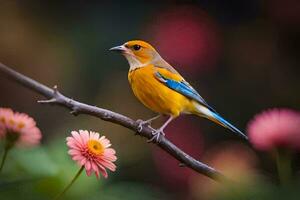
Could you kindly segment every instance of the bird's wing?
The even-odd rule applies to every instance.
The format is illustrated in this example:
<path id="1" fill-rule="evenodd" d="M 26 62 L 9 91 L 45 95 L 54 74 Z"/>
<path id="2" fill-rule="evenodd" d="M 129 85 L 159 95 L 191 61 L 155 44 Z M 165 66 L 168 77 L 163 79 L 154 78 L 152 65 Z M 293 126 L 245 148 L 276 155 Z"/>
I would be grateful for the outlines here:
<path id="1" fill-rule="evenodd" d="M 156 58 L 151 61 L 153 62 L 151 62 L 155 67 L 165 69 L 171 72 L 171 73 L 178 74 L 180 77 L 180 74 L 168 63 L 158 55 L 156 55 Z"/>
<path id="2" fill-rule="evenodd" d="M 206 106 L 206 107 L 215 112 L 215 110 L 210 106 L 208 104 L 192 86 L 186 81 L 184 79 L 179 73 L 175 74 L 166 69 L 160 68 L 156 68 L 156 70 L 154 73 L 155 78 L 165 85 L 171 89 L 189 98 L 194 100 L 199 103 Z"/>

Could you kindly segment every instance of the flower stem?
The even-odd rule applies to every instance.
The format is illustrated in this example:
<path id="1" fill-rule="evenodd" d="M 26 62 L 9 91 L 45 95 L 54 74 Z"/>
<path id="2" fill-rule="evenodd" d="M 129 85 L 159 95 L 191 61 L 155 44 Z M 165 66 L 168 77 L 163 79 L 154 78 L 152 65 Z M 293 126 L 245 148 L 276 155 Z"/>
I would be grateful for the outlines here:
<path id="1" fill-rule="evenodd" d="M 277 167 L 280 183 L 285 186 L 289 184 L 291 180 L 292 171 L 291 166 L 291 154 L 288 150 L 282 149 L 276 149 L 276 159 Z"/>
<path id="2" fill-rule="evenodd" d="M 62 197 L 66 192 L 73 184 L 75 182 L 82 172 L 84 168 L 84 166 L 82 166 L 76 174 L 75 176 L 70 183 L 66 186 L 64 190 L 55 197 L 54 200 L 56 200 Z"/>
<path id="3" fill-rule="evenodd" d="M 4 166 L 5 160 L 6 162 L 7 155 L 9 151 L 12 147 L 12 145 L 5 145 L 4 152 L 4 154 L 3 154 L 0 166 L 0 172 L 1 172 Z"/>

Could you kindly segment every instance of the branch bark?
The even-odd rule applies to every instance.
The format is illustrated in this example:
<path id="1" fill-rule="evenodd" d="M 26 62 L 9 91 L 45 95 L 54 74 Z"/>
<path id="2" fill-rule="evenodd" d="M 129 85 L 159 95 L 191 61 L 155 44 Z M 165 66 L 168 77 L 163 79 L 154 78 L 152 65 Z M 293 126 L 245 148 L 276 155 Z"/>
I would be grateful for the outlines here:
<path id="1" fill-rule="evenodd" d="M 131 130 L 135 132 L 138 132 L 138 122 L 128 117 L 118 113 L 105 109 L 79 102 L 68 97 L 59 92 L 56 86 L 52 89 L 12 69 L 1 63 L 0 64 L 0 72 L 8 78 L 20 84 L 29 89 L 38 93 L 47 98 L 46 100 L 37 101 L 40 103 L 57 105 L 68 108 L 73 115 L 84 114 L 93 116 L 103 120 L 118 124 Z M 160 142 L 155 144 L 157 145 L 176 159 L 184 166 L 188 167 L 199 173 L 211 178 L 217 181 L 221 181 L 226 180 L 225 176 L 213 168 L 195 159 L 180 149 L 175 145 L 163 136 L 161 136 Z M 138 134 L 148 139 L 152 138 L 152 129 L 147 126 L 143 126 L 142 130 Z"/>

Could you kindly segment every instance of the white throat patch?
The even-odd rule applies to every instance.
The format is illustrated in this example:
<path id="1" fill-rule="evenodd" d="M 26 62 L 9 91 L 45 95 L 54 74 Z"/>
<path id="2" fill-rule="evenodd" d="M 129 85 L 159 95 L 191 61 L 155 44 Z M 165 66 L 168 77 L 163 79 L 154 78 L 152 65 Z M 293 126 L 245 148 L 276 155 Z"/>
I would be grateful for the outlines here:
<path id="1" fill-rule="evenodd" d="M 124 55 L 128 61 L 128 62 L 130 66 L 129 71 L 135 70 L 135 69 L 143 67 L 149 64 L 147 63 L 143 64 L 136 58 L 132 55 L 126 54 L 124 54 Z"/>

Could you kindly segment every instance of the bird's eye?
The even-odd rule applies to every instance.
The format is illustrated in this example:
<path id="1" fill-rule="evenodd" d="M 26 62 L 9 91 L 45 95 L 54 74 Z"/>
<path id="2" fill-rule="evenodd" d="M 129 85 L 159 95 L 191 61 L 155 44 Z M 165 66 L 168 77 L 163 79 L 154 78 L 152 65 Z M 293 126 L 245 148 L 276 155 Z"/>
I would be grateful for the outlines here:
<path id="1" fill-rule="evenodd" d="M 133 45 L 133 49 L 136 51 L 140 50 L 141 48 L 141 46 L 136 44 L 137 45 Z"/>

